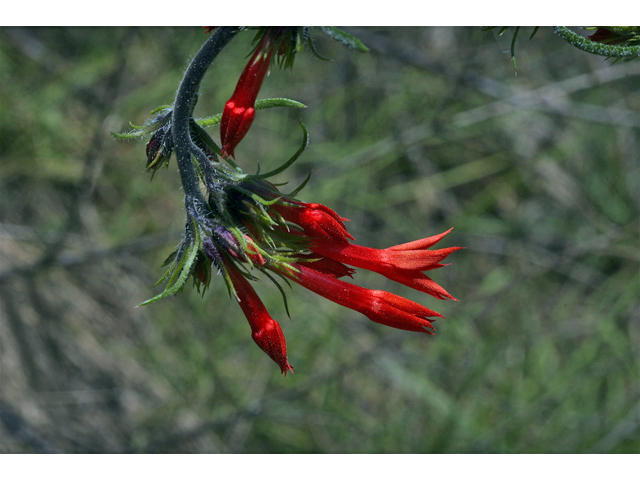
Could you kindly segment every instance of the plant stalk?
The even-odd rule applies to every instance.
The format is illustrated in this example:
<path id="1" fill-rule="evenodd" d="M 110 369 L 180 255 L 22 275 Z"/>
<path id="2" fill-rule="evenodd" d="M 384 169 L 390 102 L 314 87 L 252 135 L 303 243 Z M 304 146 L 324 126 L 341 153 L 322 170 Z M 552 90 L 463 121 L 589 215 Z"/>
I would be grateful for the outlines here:
<path id="1" fill-rule="evenodd" d="M 550 27 L 555 34 L 559 36 L 566 41 L 577 48 L 586 52 L 607 57 L 618 58 L 629 60 L 640 56 L 640 46 L 621 46 L 609 45 L 592 41 L 587 38 L 583 37 L 563 26 L 554 26 Z"/>
<path id="2" fill-rule="evenodd" d="M 239 31 L 238 27 L 218 27 L 208 40 L 202 46 L 195 56 L 187 69 L 178 89 L 173 109 L 172 122 L 173 136 L 177 161 L 185 197 L 185 203 L 188 215 L 193 209 L 194 203 L 205 204 L 205 200 L 199 186 L 199 178 L 193 165 L 191 151 L 195 146 L 191 139 L 189 124 L 199 87 L 202 79 L 213 61 L 220 52 Z"/>

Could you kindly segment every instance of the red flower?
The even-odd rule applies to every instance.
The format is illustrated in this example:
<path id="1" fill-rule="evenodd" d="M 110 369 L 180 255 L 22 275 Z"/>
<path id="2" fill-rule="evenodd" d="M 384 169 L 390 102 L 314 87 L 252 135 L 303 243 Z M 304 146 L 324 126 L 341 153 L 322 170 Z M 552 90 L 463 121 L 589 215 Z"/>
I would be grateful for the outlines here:
<path id="1" fill-rule="evenodd" d="M 280 194 L 275 186 L 261 180 L 241 185 L 234 199 L 234 205 L 244 205 L 239 213 L 250 238 L 261 246 L 262 263 L 249 256 L 234 256 L 232 260 L 250 262 L 257 268 L 267 269 L 289 279 L 334 302 L 364 314 L 372 321 L 398 329 L 435 334 L 432 322 L 443 315 L 408 299 L 382 290 L 371 290 L 340 280 L 343 276 L 353 277 L 355 271 L 352 267 L 364 268 L 439 299 L 457 300 L 423 272 L 443 267 L 442 261 L 462 246 L 429 250 L 452 230 L 426 238 L 384 249 L 369 248 L 349 243 L 354 238 L 346 231 L 345 218 L 323 204 L 301 202 Z M 254 250 L 247 253 L 254 256 Z"/>
<path id="2" fill-rule="evenodd" d="M 271 43 L 271 36 L 266 34 L 243 71 L 232 96 L 226 103 L 223 111 L 220 128 L 222 147 L 222 155 L 229 155 L 233 157 L 235 148 L 247 133 L 255 117 L 255 102 L 265 76 L 269 69 L 272 56 L 274 52 L 274 47 Z"/>
<path id="3" fill-rule="evenodd" d="M 383 250 L 370 248 L 346 243 L 339 243 L 323 241 L 316 241 L 311 248 L 314 253 L 348 265 L 373 271 L 393 280 L 440 299 L 446 298 L 456 300 L 443 288 L 422 272 L 442 267 L 441 261 L 451 253 L 463 247 L 452 247 L 435 250 L 427 250 L 452 230 L 440 234 L 405 244 L 394 246 Z"/>
<path id="4" fill-rule="evenodd" d="M 252 331 L 252 337 L 256 344 L 278 364 L 285 375 L 289 371 L 293 372 L 293 368 L 288 364 L 285 339 L 280 326 L 269 314 L 257 294 L 248 281 L 240 272 L 231 261 L 224 259 L 225 266 L 236 293 L 236 298 L 248 321 Z"/>
<path id="5" fill-rule="evenodd" d="M 324 205 L 313 203 L 310 204 L 302 202 L 290 201 L 287 203 L 276 204 L 271 208 L 286 220 L 296 224 L 304 229 L 304 233 L 308 236 L 315 239 L 321 239 L 334 242 L 344 243 L 353 238 L 346 230 L 344 222 L 346 219 L 339 216 L 335 211 Z"/>
<path id="6" fill-rule="evenodd" d="M 367 269 L 382 274 L 388 278 L 440 299 L 456 299 L 443 288 L 422 272 L 442 267 L 441 260 L 462 247 L 452 247 L 434 250 L 428 250 L 452 230 L 423 239 L 385 249 L 368 248 L 348 243 L 353 237 L 347 233 L 343 218 L 330 208 L 320 204 L 311 204 L 285 199 L 269 207 L 279 216 L 303 229 L 298 235 L 303 238 L 307 236 L 312 254 L 300 255 L 297 262 L 291 265 L 298 271 L 288 271 L 287 276 L 308 289 L 334 302 L 360 312 L 375 322 L 400 329 L 433 333 L 424 328 L 434 329 L 427 317 L 443 317 L 439 313 L 399 296 L 381 290 L 369 290 L 338 279 L 344 276 L 352 276 L 354 271 L 345 265 Z"/>
<path id="7" fill-rule="evenodd" d="M 375 322 L 397 328 L 414 331 L 422 331 L 426 328 L 434 329 L 427 317 L 443 317 L 439 313 L 399 296 L 381 290 L 370 290 L 341 281 L 340 277 L 353 275 L 354 271 L 348 265 L 380 273 L 390 279 L 440 299 L 456 299 L 423 272 L 445 266 L 441 263 L 449 254 L 463 247 L 452 247 L 434 250 L 428 250 L 452 230 L 423 239 L 383 249 L 368 248 L 349 243 L 353 237 L 347 233 L 343 218 L 330 208 L 320 204 L 311 204 L 284 199 L 279 203 L 273 204 L 270 208 L 287 221 L 296 224 L 304 230 L 297 234 L 303 238 L 307 237 L 312 254 L 300 255 L 297 262 L 292 265 L 299 273 L 287 272 L 288 276 L 306 288 L 339 304 L 360 312 Z"/>
<path id="8" fill-rule="evenodd" d="M 334 302 L 357 311 L 365 315 L 372 321 L 395 328 L 412 331 L 423 332 L 433 335 L 434 333 L 426 329 L 435 330 L 427 317 L 443 317 L 442 315 L 405 298 L 380 290 L 369 290 L 343 281 L 317 271 L 304 264 L 293 264 L 300 272 L 296 274 L 291 273 L 290 277 L 295 281 L 306 288 Z"/>

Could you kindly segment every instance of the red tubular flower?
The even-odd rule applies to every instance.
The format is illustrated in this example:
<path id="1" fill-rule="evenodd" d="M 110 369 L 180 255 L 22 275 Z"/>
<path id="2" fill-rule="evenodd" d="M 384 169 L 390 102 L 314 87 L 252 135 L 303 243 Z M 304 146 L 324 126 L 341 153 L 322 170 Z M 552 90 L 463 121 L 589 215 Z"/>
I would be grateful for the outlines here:
<path id="1" fill-rule="evenodd" d="M 255 117 L 255 102 L 264 79 L 269 69 L 272 56 L 274 52 L 274 47 L 271 43 L 271 37 L 268 32 L 264 37 L 242 73 L 232 96 L 226 103 L 223 112 L 220 125 L 220 130 L 222 146 L 222 155 L 229 155 L 233 157 L 235 148 L 247 133 Z"/>
<path id="2" fill-rule="evenodd" d="M 285 375 L 289 371 L 293 372 L 293 368 L 289 365 L 287 357 L 285 338 L 278 322 L 272 319 L 255 291 L 247 280 L 230 261 L 224 259 L 224 263 L 236 293 L 236 298 L 248 321 L 252 331 L 252 337 L 256 344 L 278 364 Z"/>
<path id="3" fill-rule="evenodd" d="M 395 328 L 412 331 L 423 332 L 433 335 L 435 334 L 427 329 L 435 330 L 427 317 L 444 317 L 440 314 L 412 301 L 385 291 L 366 289 L 343 281 L 315 270 L 307 265 L 298 263 L 293 265 L 300 272 L 289 274 L 292 279 L 304 287 L 336 303 L 364 314 L 372 321 Z"/>
<path id="4" fill-rule="evenodd" d="M 346 219 L 325 205 L 301 202 L 280 194 L 275 186 L 262 183 L 243 186 L 245 191 L 254 192 L 257 197 L 264 199 L 264 214 L 248 229 L 252 238 L 258 238 L 265 243 L 271 231 L 289 232 L 295 236 L 274 237 L 273 243 L 282 242 L 284 252 L 289 252 L 290 258 L 284 262 L 273 256 L 263 267 L 289 278 L 308 289 L 334 302 L 364 314 L 372 321 L 398 329 L 434 334 L 432 322 L 436 317 L 444 318 L 441 314 L 412 301 L 391 293 L 379 290 L 371 290 L 342 281 L 340 277 L 353 277 L 355 270 L 349 267 L 364 268 L 381 274 L 390 279 L 441 299 L 457 300 L 423 272 L 445 266 L 441 262 L 453 252 L 463 247 L 453 247 L 429 250 L 452 230 L 423 239 L 382 249 L 364 247 L 350 243 L 353 238 L 347 231 L 344 223 Z"/>
<path id="5" fill-rule="evenodd" d="M 463 247 L 452 247 L 435 250 L 427 250 L 452 230 L 446 232 L 427 238 L 381 250 L 345 243 L 339 243 L 323 241 L 316 241 L 311 249 L 315 253 L 342 263 L 376 272 L 392 280 L 428 294 L 440 299 L 446 298 L 456 300 L 453 296 L 422 272 L 445 266 L 439 262 L 453 252 Z"/>
<path id="6" fill-rule="evenodd" d="M 296 234 L 309 240 L 309 248 L 312 253 L 298 256 L 298 261 L 292 265 L 300 272 L 290 275 L 293 280 L 316 293 L 337 303 L 360 312 L 375 322 L 401 329 L 419 331 L 433 327 L 427 317 L 443 317 L 439 313 L 396 295 L 378 290 L 368 290 L 337 279 L 344 276 L 352 277 L 355 272 L 346 265 L 362 268 L 379 273 L 392 280 L 433 296 L 439 299 L 457 300 L 423 272 L 445 266 L 441 263 L 449 254 L 463 247 L 452 247 L 433 250 L 428 250 L 452 230 L 426 238 L 384 249 L 369 248 L 349 243 L 353 238 L 346 230 L 343 218 L 330 208 L 320 204 L 305 203 L 287 199 L 271 205 L 270 209 L 285 220 L 302 228 L 302 232 L 291 230 Z"/>
<path id="7" fill-rule="evenodd" d="M 303 228 L 306 235 L 312 238 L 325 240 L 342 244 L 353 238 L 346 230 L 344 222 L 346 219 L 341 217 L 334 211 L 325 205 L 313 203 L 295 202 L 285 204 L 281 203 L 271 207 L 286 220 L 296 224 Z"/>

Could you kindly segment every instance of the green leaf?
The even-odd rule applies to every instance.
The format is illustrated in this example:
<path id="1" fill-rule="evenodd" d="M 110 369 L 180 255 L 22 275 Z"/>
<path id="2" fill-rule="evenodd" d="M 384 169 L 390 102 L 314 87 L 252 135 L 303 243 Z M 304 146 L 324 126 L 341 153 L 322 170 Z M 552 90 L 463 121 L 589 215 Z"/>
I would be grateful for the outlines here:
<path id="1" fill-rule="evenodd" d="M 295 196 L 304 188 L 311 178 L 312 172 L 310 172 L 302 183 L 293 191 L 286 196 L 294 197 Z"/>
<path id="2" fill-rule="evenodd" d="M 351 48 L 353 48 L 361 52 L 365 53 L 369 51 L 369 48 L 364 45 L 361 41 L 352 35 L 346 32 L 335 27 L 321 26 L 317 28 L 319 28 L 325 33 L 335 40 L 336 40 Z"/>
<path id="3" fill-rule="evenodd" d="M 297 101 L 285 98 L 268 98 L 255 101 L 255 109 L 258 110 L 276 107 L 304 108 L 308 107 L 304 104 Z"/>
<path id="4" fill-rule="evenodd" d="M 517 37 L 520 28 L 518 25 L 515 30 L 514 34 L 512 38 L 511 47 L 511 59 L 513 64 L 514 70 L 515 75 L 517 76 L 517 72 L 515 54 L 515 45 Z"/>
<path id="5" fill-rule="evenodd" d="M 181 255 L 179 262 L 170 269 L 171 276 L 164 291 L 158 295 L 140 304 L 139 306 L 147 305 L 166 297 L 177 293 L 181 290 L 191 274 L 192 267 L 196 259 L 202 243 L 200 232 L 195 220 L 193 219 L 194 224 L 195 237 L 192 242 L 188 245 L 186 255 Z M 165 274 L 161 280 L 163 280 L 168 276 Z"/>
<path id="6" fill-rule="evenodd" d="M 154 109 L 152 113 L 157 112 L 165 112 L 158 115 L 141 126 L 130 124 L 134 130 L 123 133 L 119 133 L 111 132 L 111 135 L 119 139 L 131 139 L 140 138 L 153 133 L 170 121 L 171 121 L 171 110 L 164 106 Z"/>
<path id="7" fill-rule="evenodd" d="M 170 105 L 164 105 L 160 106 L 151 111 L 150 114 L 153 115 L 157 114 L 164 110 L 172 109 L 172 106 Z"/>
<path id="8" fill-rule="evenodd" d="M 530 36 L 529 40 L 532 40 L 538 31 L 539 30 L 539 26 L 536 26 L 533 31 L 531 35 Z"/>
<path id="9" fill-rule="evenodd" d="M 263 270 L 263 272 L 267 278 L 269 278 L 278 289 L 280 291 L 283 301 L 285 309 L 287 315 L 291 320 L 291 317 L 288 305 L 286 294 L 284 290 L 280 284 L 278 283 L 276 279 L 265 270 Z"/>
<path id="10" fill-rule="evenodd" d="M 321 56 L 315 47 L 315 45 L 310 35 L 307 40 L 307 44 L 312 54 L 313 55 L 317 58 L 324 61 L 331 61 L 331 59 Z"/>
<path id="11" fill-rule="evenodd" d="M 118 139 L 130 139 L 141 138 L 152 133 L 152 131 L 149 131 L 142 126 L 142 127 L 131 124 L 134 129 L 128 132 L 122 133 L 111 132 L 112 136 Z"/>
<path id="12" fill-rule="evenodd" d="M 202 127 L 214 126 L 220 123 L 222 117 L 222 113 L 220 113 L 215 115 L 203 118 L 197 119 L 195 119 L 195 122 Z"/>
<path id="13" fill-rule="evenodd" d="M 178 250 L 175 250 L 168 256 L 161 266 L 164 267 L 165 267 L 172 263 L 175 259 L 178 253 Z"/>
<path id="14" fill-rule="evenodd" d="M 308 145 L 309 141 L 309 137 L 307 128 L 302 122 L 300 124 L 303 130 L 303 141 L 301 146 L 291 158 L 286 162 L 279 167 L 267 173 L 258 175 L 247 175 L 245 178 L 250 181 L 254 180 L 263 179 L 273 176 L 282 172 L 294 163 L 297 159 L 304 151 Z"/>

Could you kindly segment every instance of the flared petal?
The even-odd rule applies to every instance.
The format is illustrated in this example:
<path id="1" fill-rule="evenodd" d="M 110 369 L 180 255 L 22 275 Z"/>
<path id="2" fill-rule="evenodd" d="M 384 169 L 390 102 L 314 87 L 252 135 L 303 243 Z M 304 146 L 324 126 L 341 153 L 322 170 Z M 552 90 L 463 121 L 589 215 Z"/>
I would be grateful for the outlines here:
<path id="1" fill-rule="evenodd" d="M 422 239 L 394 246 L 387 248 L 390 250 L 400 251 L 411 250 L 416 250 L 429 248 L 440 241 L 440 240 L 454 229 L 452 228 L 443 233 Z"/>
<path id="2" fill-rule="evenodd" d="M 353 238 L 347 231 L 344 224 L 344 219 L 330 208 L 320 204 L 288 204 L 283 203 L 275 204 L 272 208 L 286 220 L 303 228 L 306 235 L 314 239 L 320 239 L 333 244 L 337 243 L 344 244 Z"/>
<path id="3" fill-rule="evenodd" d="M 463 247 L 452 247 L 435 250 L 406 250 L 376 249 L 352 244 L 331 242 L 320 240 L 314 243 L 312 247 L 313 252 L 352 266 L 384 274 L 389 271 L 398 270 L 423 271 L 431 269 L 453 252 Z"/>

